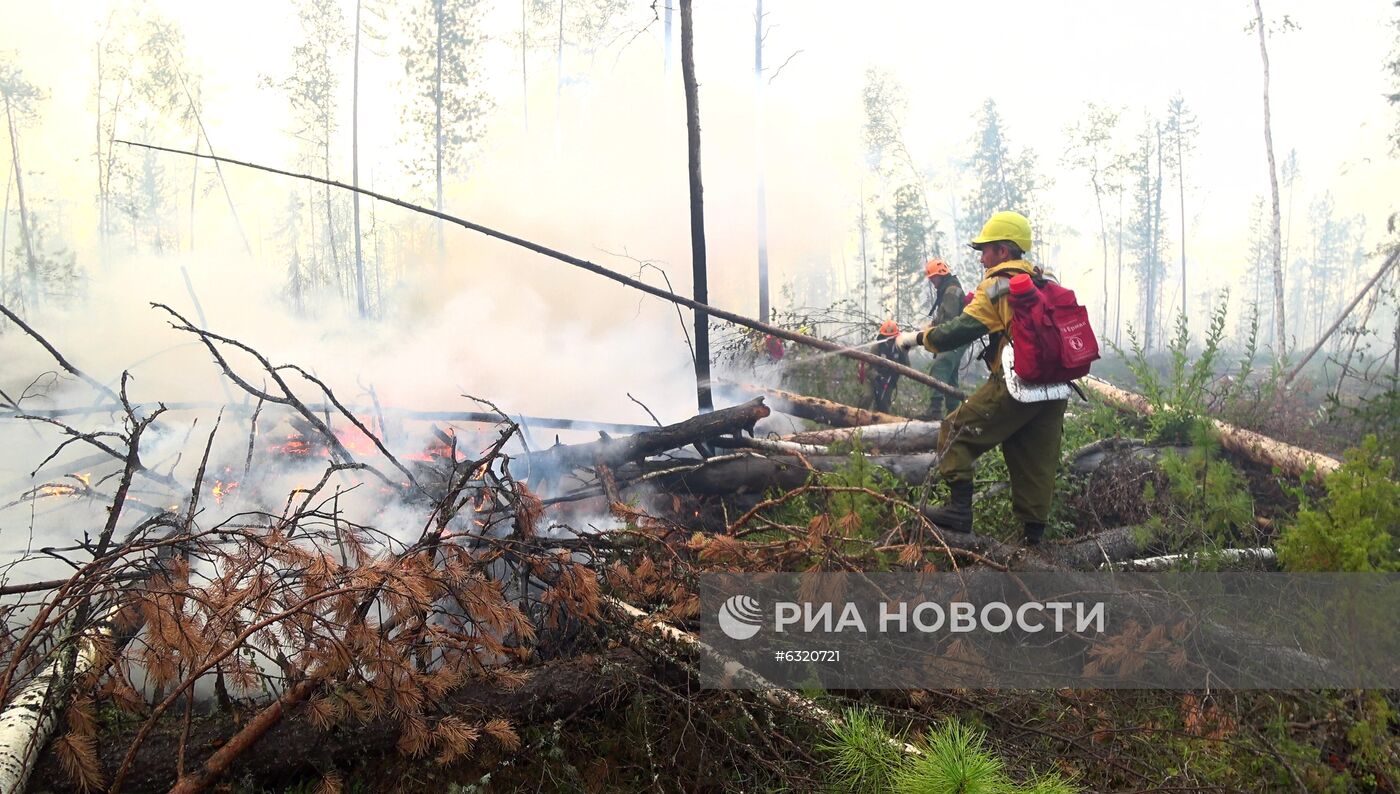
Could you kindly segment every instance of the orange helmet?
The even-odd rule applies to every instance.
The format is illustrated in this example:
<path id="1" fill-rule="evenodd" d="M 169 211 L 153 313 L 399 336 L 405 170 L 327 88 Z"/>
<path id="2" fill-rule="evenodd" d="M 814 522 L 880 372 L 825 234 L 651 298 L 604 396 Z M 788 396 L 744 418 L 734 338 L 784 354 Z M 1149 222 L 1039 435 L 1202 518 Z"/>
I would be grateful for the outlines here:
<path id="1" fill-rule="evenodd" d="M 883 337 L 890 337 L 897 336 L 900 332 L 898 324 L 892 319 L 888 319 L 879 327 L 879 335 Z"/>
<path id="2" fill-rule="evenodd" d="M 936 257 L 929 260 L 926 264 L 924 270 L 927 278 L 931 278 L 938 276 L 950 275 L 951 273 L 945 261 L 940 258 Z"/>

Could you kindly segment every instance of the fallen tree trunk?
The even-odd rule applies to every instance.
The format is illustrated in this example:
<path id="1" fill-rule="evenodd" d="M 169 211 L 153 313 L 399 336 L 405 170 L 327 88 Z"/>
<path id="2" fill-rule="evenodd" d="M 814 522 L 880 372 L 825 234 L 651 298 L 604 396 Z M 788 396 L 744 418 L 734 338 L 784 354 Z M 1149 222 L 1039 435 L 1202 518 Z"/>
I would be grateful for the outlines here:
<path id="1" fill-rule="evenodd" d="M 1048 542 L 1033 549 L 1013 543 L 1006 543 L 986 535 L 939 531 L 942 542 L 951 548 L 977 553 L 988 560 L 1012 569 L 1031 572 L 1080 571 L 1095 570 L 1103 564 L 1132 559 L 1140 556 L 1150 548 L 1155 538 L 1141 527 L 1129 526 L 1105 530 L 1081 540 L 1065 543 Z M 923 541 L 926 546 L 937 547 L 941 542 L 937 538 Z"/>
<path id="2" fill-rule="evenodd" d="M 58 722 L 58 709 L 65 690 L 77 679 L 88 674 L 97 662 L 100 651 L 94 638 L 79 636 L 71 639 L 80 644 L 69 660 L 62 644 L 51 652 L 51 661 L 38 671 L 0 713 L 0 794 L 14 794 L 23 791 L 35 767 L 39 752 L 48 741 Z M 95 633 L 105 641 L 111 641 L 114 631 L 112 622 L 120 611 L 115 605 L 107 610 Z"/>
<path id="3" fill-rule="evenodd" d="M 1376 274 L 1367 282 L 1348 305 L 1343 310 L 1334 322 L 1324 333 L 1319 336 L 1314 345 L 1302 358 L 1299 362 L 1286 376 L 1283 381 L 1285 386 L 1291 382 L 1337 330 L 1364 297 L 1385 275 L 1400 257 L 1400 248 L 1393 250 Z"/>
<path id="4" fill-rule="evenodd" d="M 533 482 L 557 477 L 574 469 L 602 465 L 615 469 L 629 462 L 639 461 L 655 454 L 696 444 L 702 444 L 718 436 L 747 430 L 751 433 L 756 422 L 771 413 L 761 397 L 749 402 L 697 416 L 679 423 L 617 439 L 605 438 L 598 441 L 573 445 L 560 445 L 523 456 L 528 467 L 527 475 Z"/>
<path id="5" fill-rule="evenodd" d="M 725 387 L 746 395 L 762 396 L 771 400 L 774 407 L 783 412 L 836 427 L 856 427 L 886 423 L 907 423 L 908 418 L 886 413 L 866 410 L 823 399 L 751 384 L 725 383 Z"/>
<path id="6" fill-rule="evenodd" d="M 728 456 L 724 459 L 697 466 L 688 466 L 673 474 L 662 473 L 646 481 L 671 492 L 709 495 L 759 494 L 774 488 L 786 490 L 808 483 L 811 471 L 795 458 L 776 459 L 755 454 Z M 867 459 L 869 463 L 886 469 L 901 480 L 913 484 L 922 484 L 937 461 L 937 455 L 931 454 L 872 456 Z M 850 464 L 849 456 L 827 455 L 823 456 L 807 456 L 802 459 L 817 471 L 827 472 L 835 471 Z M 642 466 L 640 474 L 655 472 L 662 466 Z"/>
<path id="7" fill-rule="evenodd" d="M 1152 557 L 1120 561 L 1106 566 L 1116 570 L 1145 572 L 1169 570 L 1179 562 L 1200 558 L 1207 555 L 1197 553 L 1179 553 Z M 1268 566 L 1276 571 L 1276 552 L 1270 548 L 1250 548 L 1234 549 L 1220 549 L 1211 553 L 1208 558 L 1219 562 L 1252 564 L 1256 566 Z"/>
<path id="8" fill-rule="evenodd" d="M 512 687 L 486 680 L 458 688 L 442 699 L 442 711 L 469 719 L 506 718 L 517 727 L 546 724 L 627 696 L 646 678 L 649 665 L 628 649 L 616 649 L 601 655 L 575 657 L 530 667 L 521 686 Z M 275 790 L 321 776 L 330 769 L 352 770 L 395 755 L 403 724 L 390 718 L 322 732 L 300 717 L 283 720 L 266 734 L 255 752 L 243 754 L 229 769 L 233 779 L 256 780 L 260 788 Z M 121 790 L 125 792 L 165 792 L 175 785 L 182 726 L 174 720 L 163 725 L 146 739 Z M 221 712 L 192 719 L 185 745 L 186 768 L 199 766 L 241 729 L 234 715 Z M 81 790 L 69 781 L 53 751 L 45 752 L 36 767 L 35 780 L 44 781 L 45 791 L 76 792 Z M 128 727 L 100 742 L 99 757 L 106 779 L 111 780 L 136 729 Z"/>
<path id="9" fill-rule="evenodd" d="M 881 453 L 912 452 L 932 450 L 937 448 L 941 422 L 908 420 L 895 423 L 876 424 L 863 427 L 811 431 L 784 436 L 781 440 L 802 444 L 827 445 L 838 443 L 850 443 L 859 440 L 862 450 L 868 453 Z"/>
<path id="10" fill-rule="evenodd" d="M 1294 477 L 1305 477 L 1311 471 L 1316 478 L 1322 478 L 1339 468 L 1340 462 L 1328 456 L 1271 439 L 1258 433 L 1237 427 L 1216 419 L 1209 420 L 1219 435 L 1222 447 L 1263 465 L 1274 466 Z M 1084 378 L 1078 382 L 1114 407 L 1151 416 L 1154 410 L 1147 399 L 1137 394 L 1121 389 L 1096 378 Z"/>

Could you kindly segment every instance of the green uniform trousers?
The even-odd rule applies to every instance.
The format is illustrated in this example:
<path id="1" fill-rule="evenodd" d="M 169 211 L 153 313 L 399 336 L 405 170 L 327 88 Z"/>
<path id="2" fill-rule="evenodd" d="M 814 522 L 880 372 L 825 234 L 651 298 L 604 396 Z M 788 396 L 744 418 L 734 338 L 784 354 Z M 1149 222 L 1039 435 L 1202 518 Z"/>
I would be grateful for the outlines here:
<path id="1" fill-rule="evenodd" d="M 958 387 L 959 369 L 966 347 L 936 354 L 929 373 L 934 378 L 953 387 Z M 962 402 L 961 398 L 948 395 L 935 389 L 931 389 L 929 416 L 934 419 L 939 419 L 955 411 Z"/>
<path id="2" fill-rule="evenodd" d="M 994 374 L 944 421 L 940 430 L 938 470 L 945 480 L 952 482 L 973 480 L 975 459 L 1000 444 L 1010 475 L 1014 516 L 1021 522 L 1046 522 L 1050 512 L 1059 460 L 1063 420 L 1068 400 L 1022 403 L 1011 398 L 1001 374 Z"/>

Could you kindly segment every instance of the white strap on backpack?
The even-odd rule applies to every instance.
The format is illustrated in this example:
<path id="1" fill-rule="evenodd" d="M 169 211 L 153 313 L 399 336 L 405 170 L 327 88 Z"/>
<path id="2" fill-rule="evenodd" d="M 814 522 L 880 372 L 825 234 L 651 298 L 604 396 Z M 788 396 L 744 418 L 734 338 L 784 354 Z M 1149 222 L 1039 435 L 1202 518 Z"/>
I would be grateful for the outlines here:
<path id="1" fill-rule="evenodd" d="M 1014 372 L 1014 354 L 1009 341 L 1002 349 L 1001 358 L 1002 370 L 1008 391 L 1014 400 L 1023 403 L 1032 403 L 1070 398 L 1071 388 L 1069 383 L 1043 384 L 1030 384 L 1023 381 Z"/>

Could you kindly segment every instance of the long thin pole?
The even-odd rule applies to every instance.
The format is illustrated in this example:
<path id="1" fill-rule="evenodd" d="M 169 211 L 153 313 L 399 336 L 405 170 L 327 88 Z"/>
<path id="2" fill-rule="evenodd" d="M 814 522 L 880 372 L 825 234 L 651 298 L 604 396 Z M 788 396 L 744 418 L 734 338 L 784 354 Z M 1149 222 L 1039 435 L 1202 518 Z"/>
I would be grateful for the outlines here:
<path id="1" fill-rule="evenodd" d="M 882 368 L 950 395 L 966 397 L 965 393 L 924 373 L 881 357 L 850 348 L 840 344 L 765 323 L 673 293 L 613 271 L 596 264 L 507 233 L 470 221 L 365 188 L 359 188 L 320 177 L 234 159 L 118 139 L 117 143 L 157 151 L 216 160 L 226 163 L 357 192 L 383 202 L 447 222 L 517 246 L 596 274 L 646 293 L 738 325 L 821 350 L 838 352 L 842 356 Z"/>
<path id="2" fill-rule="evenodd" d="M 708 302 L 706 249 L 704 225 L 698 98 L 693 56 L 692 0 L 680 0 L 681 32 L 681 58 L 686 107 L 688 142 L 688 164 L 693 282 L 693 290 L 696 302 L 702 304 Z M 708 336 L 708 315 L 702 310 L 697 310 L 694 318 L 695 354 L 694 358 L 699 409 L 702 413 L 713 410 L 711 391 Z"/>

